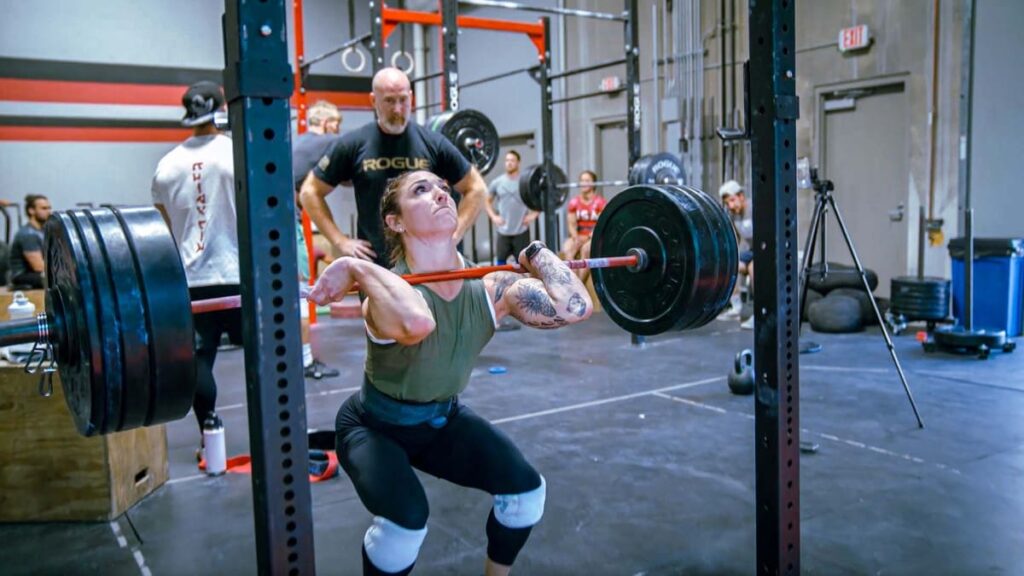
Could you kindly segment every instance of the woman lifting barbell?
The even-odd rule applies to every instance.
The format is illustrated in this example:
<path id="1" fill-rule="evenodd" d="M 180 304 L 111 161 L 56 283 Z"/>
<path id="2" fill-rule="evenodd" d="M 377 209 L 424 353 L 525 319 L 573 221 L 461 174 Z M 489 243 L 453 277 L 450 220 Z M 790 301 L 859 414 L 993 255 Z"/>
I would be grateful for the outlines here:
<path id="1" fill-rule="evenodd" d="M 406 172 L 388 184 L 380 205 L 387 238 L 393 250 L 394 273 L 362 259 L 340 258 L 327 267 L 309 296 L 320 305 L 341 299 L 356 281 L 361 286 L 367 337 L 367 359 L 362 389 L 343 403 L 336 418 L 337 453 L 360 498 L 374 518 L 363 540 L 363 574 L 410 573 L 427 530 L 428 502 L 413 468 L 460 485 L 491 493 L 494 503 L 486 524 L 488 542 L 485 572 L 488 576 L 507 574 L 533 527 L 542 518 L 545 496 L 545 481 L 507 436 L 458 401 L 480 352 L 493 335 L 498 321 L 507 314 L 535 328 L 557 328 L 589 318 L 593 307 L 584 285 L 555 254 L 536 241 L 519 254 L 519 263 L 529 274 L 496 271 L 480 279 L 447 281 L 411 286 L 397 274 L 465 268 L 466 263 L 457 251 L 454 236 L 458 218 L 448 184 L 429 171 Z"/>
<path id="2" fill-rule="evenodd" d="M 0 323 L 0 346 L 28 343 L 51 352 L 46 374 L 56 368 L 77 428 L 83 435 L 104 434 L 177 420 L 187 415 L 195 393 L 195 358 L 190 345 L 193 315 L 239 308 L 243 299 L 238 295 L 190 301 L 186 278 L 174 239 L 156 208 L 105 208 L 57 212 L 45 226 L 48 288 L 47 313 L 31 318 Z M 635 185 L 617 194 L 603 211 L 592 235 L 594 259 L 549 263 L 548 252 L 534 246 L 530 253 L 534 268 L 513 265 L 467 268 L 439 273 L 430 259 L 412 260 L 412 268 L 431 272 L 401 276 L 405 286 L 433 282 L 435 292 L 454 281 L 486 278 L 488 312 L 519 314 L 534 326 L 557 327 L 576 319 L 563 310 L 590 312 L 590 303 L 580 297 L 568 299 L 552 282 L 567 269 L 594 268 L 594 287 L 610 320 L 632 334 L 646 336 L 701 327 L 717 316 L 728 302 L 737 278 L 738 258 L 735 234 L 724 208 L 705 193 L 687 186 Z M 369 293 L 391 287 L 380 282 L 371 271 L 348 262 L 334 273 L 342 276 L 330 282 L 355 287 L 354 280 L 364 275 L 378 284 Z M 426 245 L 419 236 L 407 236 L 401 221 L 401 246 L 413 241 L 415 250 L 404 249 L 413 256 Z M 343 286 L 320 285 L 321 301 L 338 297 Z M 531 289 L 516 272 L 541 270 Z M 397 196 L 391 195 L 391 214 L 401 218 Z M 447 266 L 465 266 L 461 259 L 448 257 Z M 447 308 L 433 307 L 430 321 Z M 284 299 L 274 296 L 274 307 L 284 306 Z M 256 292 L 257 308 L 263 300 Z"/>

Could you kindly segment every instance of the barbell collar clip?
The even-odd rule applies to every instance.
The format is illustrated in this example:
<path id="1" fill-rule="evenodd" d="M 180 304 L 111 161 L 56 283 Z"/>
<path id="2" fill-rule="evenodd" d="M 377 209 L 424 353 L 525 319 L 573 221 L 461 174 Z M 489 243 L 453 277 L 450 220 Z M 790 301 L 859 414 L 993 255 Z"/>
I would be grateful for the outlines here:
<path id="1" fill-rule="evenodd" d="M 627 250 L 627 256 L 632 256 L 636 258 L 636 264 L 628 266 L 625 268 L 633 273 L 643 272 L 649 264 L 649 259 L 646 251 L 641 248 L 634 247 Z"/>

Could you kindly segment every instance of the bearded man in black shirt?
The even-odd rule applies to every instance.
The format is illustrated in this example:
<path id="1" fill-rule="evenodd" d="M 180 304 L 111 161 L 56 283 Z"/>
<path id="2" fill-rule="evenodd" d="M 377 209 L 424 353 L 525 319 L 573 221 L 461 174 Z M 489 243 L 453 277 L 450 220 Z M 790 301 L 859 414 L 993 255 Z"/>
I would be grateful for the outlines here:
<path id="1" fill-rule="evenodd" d="M 341 255 L 359 258 L 390 268 L 380 212 L 380 201 L 387 183 L 396 176 L 410 170 L 430 171 L 446 180 L 458 195 L 458 222 L 455 234 L 456 241 L 474 224 L 486 194 L 486 184 L 476 168 L 466 160 L 456 147 L 442 135 L 410 121 L 412 110 L 412 95 L 410 82 L 406 75 L 396 68 L 384 68 L 374 76 L 370 98 L 376 114 L 376 120 L 346 134 L 324 155 L 302 183 L 300 194 L 301 203 L 322 234 L 337 248 Z M 324 198 L 338 185 L 351 185 L 355 190 L 357 209 L 357 238 L 350 238 L 340 231 Z"/>

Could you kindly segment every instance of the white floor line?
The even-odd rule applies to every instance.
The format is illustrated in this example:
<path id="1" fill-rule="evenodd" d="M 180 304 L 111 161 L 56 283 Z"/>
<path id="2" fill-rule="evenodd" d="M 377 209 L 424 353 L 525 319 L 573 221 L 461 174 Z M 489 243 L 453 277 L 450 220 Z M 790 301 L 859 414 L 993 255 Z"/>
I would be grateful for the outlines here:
<path id="1" fill-rule="evenodd" d="M 802 369 L 822 371 L 846 372 L 869 373 L 885 373 L 894 372 L 896 368 L 876 368 L 854 367 L 833 366 L 821 365 L 811 365 L 801 363 L 800 368 Z"/>
<path id="2" fill-rule="evenodd" d="M 142 576 L 153 576 L 146 563 L 144 556 L 138 546 L 131 546 L 130 550 Z M 122 533 L 118 522 L 113 520 L 110 524 L 112 531 L 120 548 L 129 548 L 127 540 Z"/>
<path id="3" fill-rule="evenodd" d="M 127 539 L 123 535 L 117 522 L 118 521 L 111 521 L 110 525 L 118 544 L 120 548 L 127 548 Z"/>
<path id="4" fill-rule="evenodd" d="M 812 436 L 858 448 L 920 464 L 931 466 L 959 475 L 962 473 L 957 469 L 942 463 L 930 462 L 918 457 L 885 449 L 860 442 L 841 438 L 830 434 L 815 432 L 805 428 L 801 428 L 801 434 Z M 743 417 L 751 420 L 755 419 L 754 415 L 744 412 L 732 411 L 693 400 L 659 392 L 654 394 L 654 396 L 721 414 L 729 414 Z"/>
<path id="5" fill-rule="evenodd" d="M 725 377 L 715 377 L 702 380 L 665 387 L 619 396 L 597 400 L 551 409 L 504 418 L 492 420 L 493 425 L 528 419 L 587 408 L 600 405 L 653 395 L 658 393 L 682 389 L 706 384 L 723 380 Z"/>
<path id="6" fill-rule="evenodd" d="M 688 399 L 658 392 L 654 394 L 654 396 L 680 403 L 685 404 L 706 410 L 722 414 L 732 414 L 744 417 L 753 420 L 755 416 L 746 413 L 730 411 L 722 408 L 706 404 Z"/>
<path id="7" fill-rule="evenodd" d="M 959 383 L 967 385 L 976 386 L 1020 393 L 1024 392 L 1024 388 L 1017 386 L 996 384 L 989 382 L 982 382 L 971 379 L 970 375 L 956 374 L 948 374 L 943 372 L 928 370 L 915 370 L 913 373 L 941 379 L 945 381 Z"/>
<path id="8" fill-rule="evenodd" d="M 959 469 L 943 464 L 934 462 L 930 462 L 918 457 L 903 453 L 896 452 L 882 448 L 847 439 L 840 438 L 830 434 L 815 432 L 807 429 L 801 428 L 801 432 L 806 435 L 812 435 L 823 439 L 845 444 L 853 447 L 865 449 L 881 454 L 905 460 L 919 464 L 929 465 L 959 475 L 962 473 Z"/>
<path id="9" fill-rule="evenodd" d="M 179 478 L 171 479 L 166 481 L 165 484 L 174 484 L 187 482 L 200 479 L 207 477 L 206 474 L 198 474 Z"/>
<path id="10" fill-rule="evenodd" d="M 360 387 L 347 387 L 349 388 L 334 389 L 313 393 L 306 394 L 306 398 L 320 397 L 345 393 L 348 392 L 352 392 L 360 389 Z M 237 403 L 239 404 L 234 404 L 219 406 L 217 408 L 217 412 L 220 413 L 231 410 L 243 408 L 248 404 L 245 403 Z"/>
<path id="11" fill-rule="evenodd" d="M 577 404 L 552 409 L 493 420 L 494 425 L 576 410 L 640 397 L 654 395 L 659 393 L 693 387 L 723 380 L 725 377 L 714 377 L 706 379 L 650 390 Z M 168 480 L 165 484 L 174 484 L 183 483 L 205 478 L 206 474 L 199 474 Z M 329 392 L 334 394 L 342 391 L 338 390 Z M 354 388 L 349 391 L 358 389 Z"/>

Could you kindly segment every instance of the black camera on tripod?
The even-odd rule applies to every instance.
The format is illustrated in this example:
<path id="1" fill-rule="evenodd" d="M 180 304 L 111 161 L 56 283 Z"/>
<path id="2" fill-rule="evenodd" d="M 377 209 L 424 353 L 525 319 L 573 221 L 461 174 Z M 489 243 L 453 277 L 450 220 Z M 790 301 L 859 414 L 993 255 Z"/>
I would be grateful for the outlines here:
<path id="1" fill-rule="evenodd" d="M 823 180 L 819 180 L 818 175 L 818 168 L 810 168 L 810 178 L 812 187 L 817 193 L 822 194 L 827 192 L 834 191 L 834 183 L 830 180 L 827 179 Z"/>
<path id="2" fill-rule="evenodd" d="M 901 366 L 897 358 L 896 351 L 873 293 L 864 268 L 856 253 L 852 240 L 841 216 L 834 196 L 829 193 L 835 189 L 832 180 L 819 180 L 817 167 L 807 169 L 811 186 L 815 191 L 815 205 L 804 249 L 801 277 L 800 311 L 806 308 L 811 265 L 815 255 L 820 232 L 820 254 L 821 262 L 816 272 L 823 281 L 830 271 L 826 251 L 826 218 L 828 211 L 833 213 L 864 289 L 868 296 L 876 319 L 879 323 L 886 346 L 890 354 L 919 426 L 923 428 L 923 424 Z M 806 348 L 809 352 L 821 348 L 817 344 L 808 342 Z M 802 169 L 798 164 L 798 172 Z"/>

